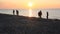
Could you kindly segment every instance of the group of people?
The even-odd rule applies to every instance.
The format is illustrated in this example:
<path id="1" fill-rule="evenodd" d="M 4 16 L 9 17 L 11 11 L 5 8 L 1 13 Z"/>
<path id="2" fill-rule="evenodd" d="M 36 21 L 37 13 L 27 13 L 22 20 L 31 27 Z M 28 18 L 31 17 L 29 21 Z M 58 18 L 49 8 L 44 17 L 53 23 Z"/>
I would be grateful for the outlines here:
<path id="1" fill-rule="evenodd" d="M 41 9 L 38 13 L 39 18 L 42 18 L 42 12 Z M 16 11 L 16 15 L 18 16 L 19 15 L 19 11 L 17 9 Z M 47 20 L 49 15 L 48 12 L 46 12 L 47 16 L 46 15 Z M 13 10 L 13 15 L 15 15 L 15 10 Z"/>
<path id="2" fill-rule="evenodd" d="M 42 12 L 41 9 L 38 13 L 39 18 L 42 18 Z M 47 15 L 46 16 L 47 20 L 49 15 L 49 14 L 50 13 L 46 12 Z"/>
<path id="3" fill-rule="evenodd" d="M 16 11 L 16 15 L 19 15 L 19 11 L 17 9 Z M 15 15 L 15 10 L 13 10 L 13 15 Z"/>

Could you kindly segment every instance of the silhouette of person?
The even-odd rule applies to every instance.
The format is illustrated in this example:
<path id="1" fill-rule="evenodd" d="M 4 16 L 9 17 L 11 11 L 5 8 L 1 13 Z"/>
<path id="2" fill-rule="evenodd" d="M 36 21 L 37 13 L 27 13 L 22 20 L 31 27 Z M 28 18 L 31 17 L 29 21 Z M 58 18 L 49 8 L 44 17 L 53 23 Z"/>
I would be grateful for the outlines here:
<path id="1" fill-rule="evenodd" d="M 16 9 L 16 14 L 19 15 L 19 11 L 17 10 Z"/>
<path id="2" fill-rule="evenodd" d="M 38 13 L 38 15 L 41 19 L 42 18 L 41 15 L 42 17 L 42 13 L 41 9 Z"/>
<path id="3" fill-rule="evenodd" d="M 49 13 L 47 11 L 47 15 L 46 17 L 48 20 Z"/>
<path id="4" fill-rule="evenodd" d="M 13 15 L 15 15 L 15 11 L 13 9 Z"/>

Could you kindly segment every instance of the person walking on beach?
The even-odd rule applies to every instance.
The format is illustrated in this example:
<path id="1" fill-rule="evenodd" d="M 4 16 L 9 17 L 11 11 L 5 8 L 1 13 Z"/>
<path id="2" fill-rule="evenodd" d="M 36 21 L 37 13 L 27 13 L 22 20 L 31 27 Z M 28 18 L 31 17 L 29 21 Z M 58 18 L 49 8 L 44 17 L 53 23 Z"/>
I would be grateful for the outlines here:
<path id="1" fill-rule="evenodd" d="M 17 9 L 16 11 L 16 15 L 19 15 L 19 11 Z"/>
<path id="2" fill-rule="evenodd" d="M 47 11 L 46 15 L 47 14 L 46 18 L 48 19 L 49 13 Z"/>
<path id="3" fill-rule="evenodd" d="M 38 13 L 38 15 L 41 19 L 42 17 L 42 13 L 41 9 Z"/>
<path id="4" fill-rule="evenodd" d="M 13 15 L 15 15 L 15 10 L 13 10 Z"/>

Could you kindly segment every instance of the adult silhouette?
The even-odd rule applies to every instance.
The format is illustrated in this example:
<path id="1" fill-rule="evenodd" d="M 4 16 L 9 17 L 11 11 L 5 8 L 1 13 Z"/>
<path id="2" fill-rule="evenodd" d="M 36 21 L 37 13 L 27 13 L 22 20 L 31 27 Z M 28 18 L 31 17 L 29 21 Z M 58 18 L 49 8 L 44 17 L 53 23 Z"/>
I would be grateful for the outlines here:
<path id="1" fill-rule="evenodd" d="M 49 14 L 50 13 L 46 12 L 47 16 L 45 17 L 48 19 Z"/>
<path id="2" fill-rule="evenodd" d="M 13 15 L 15 15 L 15 10 L 13 10 Z"/>
<path id="3" fill-rule="evenodd" d="M 17 9 L 16 11 L 16 15 L 19 15 L 19 11 Z"/>
<path id="4" fill-rule="evenodd" d="M 38 15 L 41 19 L 42 17 L 42 13 L 41 9 L 38 13 Z"/>

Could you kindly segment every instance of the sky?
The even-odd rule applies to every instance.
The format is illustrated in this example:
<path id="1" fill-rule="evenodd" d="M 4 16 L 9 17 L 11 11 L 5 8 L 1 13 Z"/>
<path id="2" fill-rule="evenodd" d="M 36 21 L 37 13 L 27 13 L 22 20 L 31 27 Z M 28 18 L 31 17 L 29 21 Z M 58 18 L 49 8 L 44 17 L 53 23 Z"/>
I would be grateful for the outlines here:
<path id="1" fill-rule="evenodd" d="M 60 8 L 60 0 L 0 0 L 0 9 L 29 9 L 30 8 L 35 9 L 46 8 L 46 9 L 49 8 Z M 28 5 L 30 1 L 32 3 L 32 7 L 29 7 Z"/>

